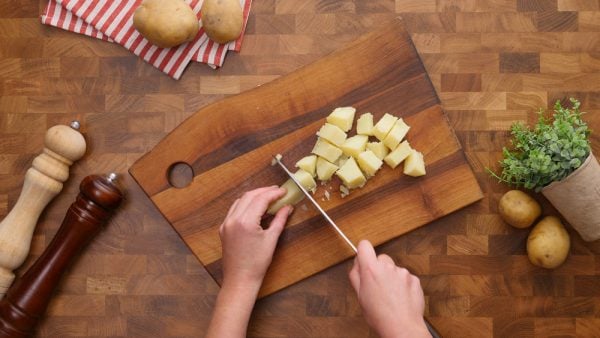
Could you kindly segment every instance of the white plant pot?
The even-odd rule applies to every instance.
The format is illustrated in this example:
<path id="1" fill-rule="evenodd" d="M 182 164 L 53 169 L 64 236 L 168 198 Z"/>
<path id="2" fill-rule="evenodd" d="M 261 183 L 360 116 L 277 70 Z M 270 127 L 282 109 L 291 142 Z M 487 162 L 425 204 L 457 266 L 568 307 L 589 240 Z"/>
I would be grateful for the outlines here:
<path id="1" fill-rule="evenodd" d="M 586 241 L 594 241 L 600 239 L 600 165 L 594 155 L 591 153 L 580 167 L 564 179 L 560 181 L 554 182 L 542 189 L 542 193 L 581 236 Z"/>

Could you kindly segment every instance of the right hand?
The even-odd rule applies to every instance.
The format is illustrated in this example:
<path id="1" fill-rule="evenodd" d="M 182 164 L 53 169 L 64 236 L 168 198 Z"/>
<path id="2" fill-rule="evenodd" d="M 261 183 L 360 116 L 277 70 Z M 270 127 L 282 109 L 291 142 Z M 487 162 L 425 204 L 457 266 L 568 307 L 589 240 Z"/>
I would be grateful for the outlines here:
<path id="1" fill-rule="evenodd" d="M 356 293 L 366 321 L 382 338 L 415 337 L 431 337 L 428 331 L 423 318 L 425 304 L 423 292 L 418 278 L 403 268 L 396 266 L 392 258 L 384 254 L 377 256 L 373 247 L 370 242 L 364 240 L 359 243 L 357 257 L 349 274 L 350 281 Z"/>

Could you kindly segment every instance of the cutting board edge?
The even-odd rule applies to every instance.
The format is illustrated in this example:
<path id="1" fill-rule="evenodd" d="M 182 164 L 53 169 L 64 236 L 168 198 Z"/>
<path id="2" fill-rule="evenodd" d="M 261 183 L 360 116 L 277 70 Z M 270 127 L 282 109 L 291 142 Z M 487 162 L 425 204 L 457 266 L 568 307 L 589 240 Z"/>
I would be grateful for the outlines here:
<path id="1" fill-rule="evenodd" d="M 402 34 L 408 38 L 412 52 L 417 58 L 426 76 L 427 83 L 435 99 L 434 105 L 439 106 L 442 112 L 443 118 L 448 129 L 450 130 L 459 151 L 462 153 L 463 161 L 467 163 L 471 175 L 473 175 L 478 190 L 473 192 L 475 196 L 462 206 L 457 208 L 442 216 L 439 219 L 458 211 L 480 200 L 484 197 L 481 187 L 474 173 L 472 165 L 467 159 L 460 141 L 457 136 L 455 131 L 451 124 L 448 116 L 443 108 L 436 90 L 417 50 L 413 40 L 408 32 L 404 27 L 402 18 L 398 16 L 394 20 L 390 20 L 389 29 L 393 30 L 400 26 L 402 30 Z M 205 265 L 201 262 L 193 251 L 191 247 L 179 231 L 163 213 L 152 197 L 151 193 L 152 188 L 148 191 L 145 185 L 147 181 L 144 177 L 145 174 L 137 173 L 143 169 L 142 164 L 146 163 L 155 157 L 155 152 L 159 151 L 159 145 L 165 142 L 173 133 L 198 115 L 199 112 L 213 105 L 217 105 L 222 101 L 217 101 L 204 106 L 187 118 L 180 124 L 172 130 L 156 145 L 149 151 L 136 160 L 132 166 L 127 170 L 132 177 L 159 210 L 161 214 L 174 229 L 199 262 L 207 271 L 213 280 L 219 285 L 215 276 L 207 270 Z M 327 54 L 325 57 L 329 57 L 338 53 L 342 53 L 357 43 L 361 42 L 378 31 L 373 31 L 363 35 L 356 40 L 349 43 L 344 47 Z M 303 279 L 309 277 L 326 270 L 330 267 L 340 264 L 352 256 L 348 256 L 331 265 L 304 277 Z M 282 81 L 285 76 L 282 76 L 261 87 L 264 89 L 272 86 L 276 86 Z M 261 298 L 288 287 L 299 281 L 295 281 L 261 296 Z M 377 244 L 379 246 L 396 239 L 402 235 L 398 235 Z M 416 227 L 407 233 L 427 225 L 438 219 L 434 219 Z M 315 63 L 313 62 L 294 70 L 294 72 L 299 72 Z M 248 90 L 237 95 L 244 95 L 254 90 Z"/>
<path id="2" fill-rule="evenodd" d="M 127 171 L 137 184 L 141 187 L 144 194 L 152 203 L 159 212 L 163 218 L 169 225 L 177 234 L 177 235 L 182 241 L 188 249 L 193 256 L 195 257 L 198 262 L 213 279 L 212 275 L 207 271 L 204 265 L 196 255 L 188 243 L 183 237 L 179 231 L 163 213 L 161 209 L 147 193 L 143 188 L 143 186 L 138 182 L 136 178 L 131 172 L 131 168 Z"/>
<path id="3" fill-rule="evenodd" d="M 478 183 L 477 182 L 478 192 L 478 196 L 468 202 L 462 206 L 456 209 L 451 211 L 443 216 L 418 226 L 411 230 L 398 236 L 389 239 L 373 245 L 375 249 L 379 248 L 379 247 L 399 238 L 402 236 L 409 234 L 430 224 L 434 222 L 439 221 L 452 214 L 458 212 L 463 209 L 480 201 L 485 197 Z M 258 299 L 262 299 L 287 288 L 291 286 L 302 282 L 309 278 L 314 276 L 320 273 L 330 269 L 343 263 L 354 256 L 354 253 L 348 256 L 343 258 L 337 262 L 323 269 L 306 276 L 302 279 L 298 281 L 293 282 L 278 289 L 270 291 L 266 293 L 262 293 L 262 288 L 259 292 Z M 209 274 L 212 279 L 221 287 L 220 283 L 217 280 L 210 272 Z M 356 242 L 355 245 L 359 245 Z"/>

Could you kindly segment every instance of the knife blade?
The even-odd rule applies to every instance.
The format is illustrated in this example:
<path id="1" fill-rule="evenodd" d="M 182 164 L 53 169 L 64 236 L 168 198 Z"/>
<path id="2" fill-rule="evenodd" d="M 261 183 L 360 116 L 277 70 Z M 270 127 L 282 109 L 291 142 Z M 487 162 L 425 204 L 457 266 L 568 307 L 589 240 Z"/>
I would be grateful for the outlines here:
<path id="1" fill-rule="evenodd" d="M 345 241 L 352 249 L 357 254 L 357 249 L 356 247 L 343 232 L 329 216 L 320 206 L 314 199 L 311 195 L 300 183 L 295 177 L 288 169 L 280 160 L 280 159 L 275 156 L 273 156 L 276 162 L 286 173 L 299 188 L 303 193 L 311 202 L 334 229 Z"/>

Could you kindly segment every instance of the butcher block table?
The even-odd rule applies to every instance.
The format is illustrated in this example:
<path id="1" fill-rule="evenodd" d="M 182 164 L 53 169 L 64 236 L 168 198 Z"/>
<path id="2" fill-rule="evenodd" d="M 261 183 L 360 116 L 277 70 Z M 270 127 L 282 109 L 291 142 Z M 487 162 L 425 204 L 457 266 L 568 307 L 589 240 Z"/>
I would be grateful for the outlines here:
<path id="1" fill-rule="evenodd" d="M 89 146 L 85 158 L 74 164 L 64 190 L 43 212 L 34 235 L 31 254 L 20 273 L 33 263 L 54 236 L 82 178 L 92 173 L 118 172 L 128 197 L 120 211 L 66 275 L 39 329 L 38 337 L 199 337 L 205 332 L 219 286 L 127 170 L 187 118 L 205 106 L 272 81 L 323 58 L 369 32 L 379 31 L 400 17 L 413 42 L 483 194 L 477 202 L 379 246 L 377 251 L 388 255 L 420 277 L 426 298 L 426 317 L 446 337 L 600 336 L 600 243 L 586 243 L 570 228 L 572 251 L 564 265 L 551 272 L 530 265 L 524 249 L 528 231 L 514 229 L 502 222 L 497 213 L 498 198 L 508 189 L 486 174 L 486 167 L 496 168 L 503 146 L 509 142 L 508 129 L 513 121 L 533 122 L 538 107 L 551 107 L 556 100 L 572 96 L 580 99 L 592 130 L 600 132 L 600 0 L 469 0 L 352 0 L 254 0 L 241 54 L 229 54 L 223 68 L 215 71 L 196 63 L 176 82 L 116 45 L 40 25 L 38 17 L 46 1 L 11 0 L 0 3 L 0 217 L 4 217 L 17 200 L 26 170 L 41 149 L 46 129 L 78 119 Z M 347 260 L 259 300 L 249 326 L 249 337 L 376 337 L 362 318 L 355 295 L 346 277 L 352 261 Z M 542 197 L 536 195 L 547 215 L 556 213 Z M 600 134 L 592 134 L 593 151 L 600 153 Z M 347 71 L 359 74 L 363 69 L 348 67 Z"/>

